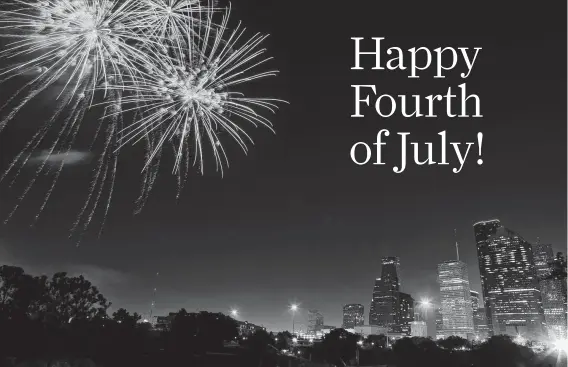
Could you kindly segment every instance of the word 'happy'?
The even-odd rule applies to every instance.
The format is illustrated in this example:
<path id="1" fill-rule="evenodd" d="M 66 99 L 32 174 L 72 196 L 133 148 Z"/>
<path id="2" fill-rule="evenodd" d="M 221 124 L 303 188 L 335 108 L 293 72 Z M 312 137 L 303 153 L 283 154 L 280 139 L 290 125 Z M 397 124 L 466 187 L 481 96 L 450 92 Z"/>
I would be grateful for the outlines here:
<path id="1" fill-rule="evenodd" d="M 412 47 L 405 51 L 398 47 L 390 47 L 385 50 L 382 44 L 384 37 L 373 37 L 375 48 L 368 51 L 362 51 L 362 37 L 353 37 L 355 53 L 355 62 L 351 70 L 365 70 L 361 62 L 362 56 L 374 60 L 370 70 L 387 71 L 408 71 L 408 78 L 419 79 L 425 70 L 434 69 L 433 79 L 438 80 L 446 78 L 452 70 L 458 69 L 460 79 L 467 79 L 471 74 L 482 47 L 439 47 L 432 50 L 426 47 Z M 350 117 L 359 118 L 365 117 L 362 111 L 364 106 L 373 107 L 377 115 L 383 118 L 389 118 L 397 114 L 405 118 L 416 117 L 436 118 L 440 112 L 440 104 L 445 104 L 444 112 L 446 117 L 453 118 L 482 118 L 480 97 L 475 94 L 467 94 L 465 81 L 457 86 L 458 92 L 450 86 L 445 94 L 433 94 L 422 97 L 415 94 L 410 97 L 406 95 L 393 96 L 388 94 L 377 94 L 377 85 L 369 84 L 350 85 L 354 91 L 354 112 Z M 370 147 L 362 142 L 358 142 L 351 148 L 351 157 L 354 163 L 359 165 L 366 164 L 370 159 Z M 445 131 L 439 134 L 443 137 L 441 143 L 444 157 L 442 162 L 436 163 L 431 157 L 432 143 L 426 143 L 429 152 L 428 159 L 422 162 L 418 158 L 418 142 L 411 143 L 415 148 L 415 163 L 419 165 L 428 164 L 447 164 L 445 156 L 446 149 L 445 145 L 446 135 Z M 462 153 L 459 142 L 449 144 L 454 148 L 460 164 L 459 169 L 454 168 L 453 173 L 460 173 L 472 143 L 463 143 L 467 149 Z M 401 165 L 393 168 L 394 173 L 400 173 L 404 171 L 406 166 L 406 136 L 411 133 L 397 133 L 401 136 L 402 158 Z M 356 160 L 354 153 L 359 145 L 366 146 L 367 159 L 362 163 Z M 479 155 L 481 158 L 481 145 L 482 133 L 478 133 L 478 141 Z M 378 159 L 376 164 L 380 165 L 380 147 L 382 143 L 377 140 Z M 381 130 L 377 136 L 378 140 L 382 134 L 389 135 L 388 130 Z M 460 109 L 454 109 L 453 102 L 459 101 Z M 473 107 L 473 114 L 468 113 L 468 108 Z M 480 158 L 477 163 L 481 165 L 484 161 Z M 370 101 L 373 96 L 374 102 Z"/>

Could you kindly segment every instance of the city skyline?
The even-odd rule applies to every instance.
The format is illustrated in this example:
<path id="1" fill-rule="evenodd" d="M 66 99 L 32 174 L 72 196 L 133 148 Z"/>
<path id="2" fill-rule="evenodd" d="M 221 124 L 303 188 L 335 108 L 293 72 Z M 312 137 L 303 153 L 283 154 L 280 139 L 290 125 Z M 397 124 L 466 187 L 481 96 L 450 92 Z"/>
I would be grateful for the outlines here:
<path id="1" fill-rule="evenodd" d="M 264 44 L 280 75 L 245 92 L 250 95 L 271 96 L 289 101 L 272 119 L 277 134 L 263 129 L 247 129 L 255 142 L 246 156 L 228 144 L 230 164 L 222 179 L 213 166 L 205 166 L 205 176 L 191 173 L 179 200 L 175 196 L 176 185 L 168 159 L 141 214 L 132 216 L 139 190 L 143 150 L 135 148 L 122 154 L 112 204 L 102 235 L 97 237 L 101 217 L 95 216 L 79 247 L 67 237 L 87 193 L 96 156 L 89 151 L 95 128 L 85 119 L 77 143 L 41 217 L 30 227 L 52 180 L 40 177 L 9 223 L 0 227 L 0 263 L 23 266 L 26 272 L 51 274 L 58 271 L 85 274 L 117 308 L 148 315 L 154 300 L 153 315 L 167 315 L 182 308 L 227 313 L 237 308 L 240 319 L 275 330 L 292 329 L 289 306 L 296 302 L 300 307 L 295 322 L 307 325 L 307 310 L 318 309 L 328 325 L 341 326 L 343 305 L 355 303 L 364 305 L 366 324 L 375 279 L 381 276 L 381 257 L 399 256 L 401 291 L 417 299 L 438 296 L 437 265 L 454 257 L 454 228 L 460 245 L 460 259 L 467 264 L 471 289 L 482 293 L 472 224 L 496 217 L 531 243 L 551 243 L 555 252 L 566 250 L 566 122 L 565 53 L 564 4 L 555 4 L 550 8 L 516 4 L 517 16 L 511 17 L 511 7 L 482 1 L 466 13 L 442 4 L 416 3 L 411 10 L 403 3 L 364 2 L 364 6 L 335 7 L 317 1 L 292 3 L 272 0 L 244 0 L 235 5 L 231 13 L 252 32 L 270 33 Z M 377 84 L 377 94 L 438 94 L 459 83 L 455 78 L 435 79 L 425 73 L 418 79 L 408 79 L 404 73 L 351 69 L 354 59 L 352 37 L 382 37 L 398 47 L 482 47 L 466 89 L 480 97 L 483 119 L 383 119 L 371 114 L 352 120 L 354 98 L 351 84 Z M 373 142 L 379 130 L 387 128 L 393 133 L 407 131 L 423 146 L 444 130 L 453 141 L 467 141 L 483 131 L 482 167 L 467 161 L 458 175 L 443 166 L 410 166 L 400 175 L 387 167 L 353 164 L 348 151 L 358 141 Z M 56 96 L 44 96 L 0 134 L 0 172 L 4 171 L 41 122 Z M 5 220 L 36 168 L 35 155 L 11 188 L 8 180 L 0 186 L 0 220 Z M 382 152 L 389 163 L 399 162 L 399 147 L 387 145 Z M 0 101 L 4 102 L 13 91 L 7 86 L 0 91 Z M 546 55 L 546 67 L 537 67 Z M 403 22 L 393 14 L 404 14 Z M 346 22 L 338 28 L 337 18 Z"/>

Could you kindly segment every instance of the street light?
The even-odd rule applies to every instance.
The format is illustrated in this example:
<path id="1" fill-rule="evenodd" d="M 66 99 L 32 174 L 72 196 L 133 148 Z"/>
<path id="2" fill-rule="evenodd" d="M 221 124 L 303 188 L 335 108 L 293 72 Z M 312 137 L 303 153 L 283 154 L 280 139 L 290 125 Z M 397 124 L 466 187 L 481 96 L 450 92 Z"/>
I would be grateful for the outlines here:
<path id="1" fill-rule="evenodd" d="M 231 312 L 231 316 L 235 318 L 238 317 L 238 310 L 236 309 L 231 309 L 230 314 Z"/>
<path id="2" fill-rule="evenodd" d="M 296 334 L 295 333 L 295 314 L 298 309 L 298 305 L 297 304 L 293 304 L 290 306 L 290 310 L 292 313 L 292 324 L 293 328 L 291 329 L 293 330 L 292 335 Z"/>

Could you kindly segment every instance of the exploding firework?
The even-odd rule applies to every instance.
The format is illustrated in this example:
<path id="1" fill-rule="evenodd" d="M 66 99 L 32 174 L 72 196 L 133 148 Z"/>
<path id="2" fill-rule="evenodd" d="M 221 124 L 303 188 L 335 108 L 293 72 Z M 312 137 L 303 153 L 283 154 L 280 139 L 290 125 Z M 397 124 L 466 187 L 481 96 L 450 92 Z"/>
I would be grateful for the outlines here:
<path id="1" fill-rule="evenodd" d="M 139 80 L 125 81 L 124 85 L 118 87 L 128 92 L 123 99 L 123 103 L 139 113 L 138 118 L 124 130 L 124 134 L 121 138 L 121 145 L 145 141 L 148 152 L 145 166 L 148 179 L 152 182 L 166 142 L 171 142 L 175 156 L 174 170 L 181 182 L 182 170 L 186 175 L 192 165 L 198 165 L 203 174 L 204 149 L 208 146 L 221 173 L 228 161 L 220 135 L 226 134 L 247 152 L 247 141 L 253 141 L 240 125 L 243 121 L 253 125 L 271 128 L 271 121 L 259 113 L 263 110 L 274 113 L 280 100 L 271 98 L 247 98 L 237 89 L 241 84 L 265 77 L 276 75 L 277 71 L 256 71 L 260 66 L 270 59 L 263 57 L 265 50 L 259 47 L 267 36 L 257 34 L 245 40 L 244 29 L 239 26 L 231 30 L 227 29 L 230 9 L 223 13 L 219 24 L 214 24 L 211 10 L 203 15 L 206 26 L 198 28 L 197 33 L 188 32 L 183 48 L 163 46 L 154 53 L 163 55 L 144 72 L 144 77 Z"/>
<path id="2" fill-rule="evenodd" d="M 179 45 L 183 42 L 186 37 L 188 32 L 195 34 L 199 28 L 211 25 L 202 21 L 201 16 L 205 13 L 211 12 L 216 10 L 214 1 L 209 0 L 207 4 L 202 4 L 200 0 L 139 0 L 139 5 L 128 22 L 130 28 L 137 28 L 148 37 L 152 37 L 160 41 L 174 42 Z"/>
<path id="3" fill-rule="evenodd" d="M 50 155 L 70 153 L 89 108 L 104 105 L 103 117 L 96 122 L 91 148 L 104 132 L 102 147 L 87 198 L 71 231 L 72 236 L 79 229 L 84 233 L 91 222 L 101 199 L 106 198 L 102 228 L 108 212 L 114 186 L 119 152 L 124 145 L 144 141 L 147 146 L 141 192 L 137 202 L 137 212 L 143 207 L 157 177 L 165 146 L 171 145 L 175 158 L 174 171 L 177 175 L 179 193 L 191 167 L 197 165 L 203 174 L 204 151 L 209 146 L 220 173 L 228 162 L 220 135 L 229 135 L 246 153 L 248 141 L 253 142 L 241 126 L 242 122 L 270 127 L 271 123 L 261 112 L 275 112 L 279 99 L 246 97 L 237 89 L 244 83 L 274 75 L 277 71 L 257 71 L 268 59 L 260 46 L 267 36 L 257 34 L 247 39 L 240 25 L 229 31 L 228 24 L 230 9 L 222 13 L 219 24 L 212 21 L 218 10 L 211 1 L 204 7 L 195 0 L 50 0 L 35 2 L 28 0 L 15 0 L 0 11 L 0 31 L 12 41 L 0 53 L 0 62 L 12 65 L 0 71 L 0 83 L 19 76 L 35 75 L 0 108 L 10 112 L 0 119 L 0 131 L 33 99 L 44 92 L 56 90 L 57 100 L 52 116 L 38 130 L 1 176 L 0 181 L 14 173 L 13 184 L 22 169 L 50 134 L 56 132 L 56 137 L 47 150 L 48 154 L 38 168 L 6 221 L 10 219 L 41 173 L 53 174 L 52 184 L 35 219 L 41 214 L 60 176 L 65 160 L 55 167 L 47 163 Z M 126 112 L 133 113 L 133 123 L 124 126 L 122 115 Z"/>
<path id="4" fill-rule="evenodd" d="M 32 79 L 16 92 L 1 109 L 10 111 L 0 121 L 0 131 L 32 100 L 42 93 L 57 94 L 57 102 L 51 117 L 45 122 L 8 167 L 0 179 L 4 180 L 11 173 L 15 173 L 12 184 L 35 152 L 50 133 L 56 132 L 56 137 L 48 149 L 48 153 L 19 198 L 16 205 L 6 220 L 11 218 L 42 172 L 53 175 L 52 183 L 36 216 L 35 221 L 44 209 L 63 169 L 64 159 L 55 170 L 47 164 L 51 154 L 67 154 L 73 146 L 88 108 L 92 105 L 96 89 L 106 89 L 102 96 L 108 103 L 107 110 L 113 112 L 113 116 L 95 122 L 96 126 L 93 142 L 97 139 L 100 131 L 106 130 L 103 151 L 96 170 L 86 204 L 94 206 L 91 212 L 84 208 L 79 217 L 85 216 L 85 227 L 89 224 L 105 186 L 108 192 L 107 211 L 114 180 L 118 154 L 116 147 L 118 133 L 123 127 L 119 112 L 121 91 L 116 89 L 110 92 L 104 87 L 109 84 L 121 85 L 123 75 L 128 75 L 131 82 L 138 78 L 138 65 L 147 61 L 149 56 L 140 53 L 135 44 L 153 42 L 129 27 L 127 21 L 137 8 L 135 0 L 118 1 L 112 0 L 60 0 L 36 1 L 18 0 L 4 5 L 0 14 L 1 36 L 10 40 L 0 54 L 1 63 L 9 66 L 0 71 L 3 81 L 33 75 Z"/>

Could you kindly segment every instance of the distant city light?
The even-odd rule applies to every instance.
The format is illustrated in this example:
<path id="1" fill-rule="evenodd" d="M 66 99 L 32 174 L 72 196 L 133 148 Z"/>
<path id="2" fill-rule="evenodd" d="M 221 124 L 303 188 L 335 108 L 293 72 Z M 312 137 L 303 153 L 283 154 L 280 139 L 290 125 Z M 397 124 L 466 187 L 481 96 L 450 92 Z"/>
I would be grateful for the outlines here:
<path id="1" fill-rule="evenodd" d="M 299 342 L 298 341 L 298 339 L 296 338 L 294 338 L 291 340 L 295 343 Z"/>
<path id="2" fill-rule="evenodd" d="M 360 340 L 356 343 L 361 346 L 362 344 L 363 346 L 363 341 L 361 340 Z"/>

